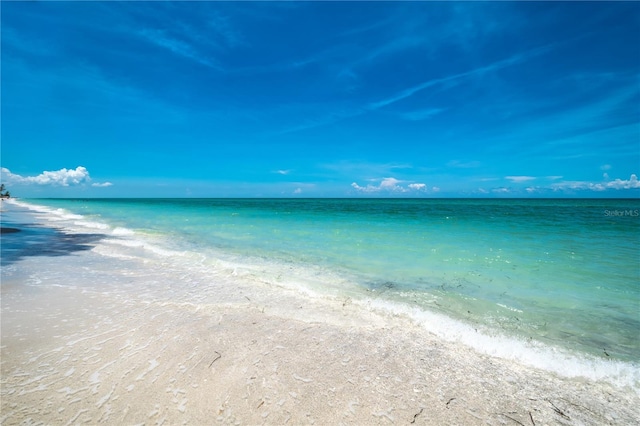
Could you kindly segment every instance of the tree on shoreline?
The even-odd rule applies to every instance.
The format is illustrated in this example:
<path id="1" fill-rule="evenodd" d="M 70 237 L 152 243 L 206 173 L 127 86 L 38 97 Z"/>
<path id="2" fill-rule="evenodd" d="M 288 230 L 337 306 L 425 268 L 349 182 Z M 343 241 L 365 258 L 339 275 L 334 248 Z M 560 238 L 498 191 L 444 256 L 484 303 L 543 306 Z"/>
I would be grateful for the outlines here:
<path id="1" fill-rule="evenodd" d="M 7 191 L 4 184 L 0 184 L 0 198 L 10 198 L 10 194 L 8 190 Z"/>

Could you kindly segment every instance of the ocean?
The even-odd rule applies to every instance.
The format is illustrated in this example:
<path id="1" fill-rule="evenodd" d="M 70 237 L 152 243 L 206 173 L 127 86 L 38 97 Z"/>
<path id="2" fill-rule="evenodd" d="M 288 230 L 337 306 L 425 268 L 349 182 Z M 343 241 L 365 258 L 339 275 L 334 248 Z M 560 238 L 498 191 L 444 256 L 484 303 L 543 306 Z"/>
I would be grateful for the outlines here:
<path id="1" fill-rule="evenodd" d="M 2 216 L 2 226 L 20 228 L 25 232 L 2 235 L 3 269 L 38 250 L 63 251 L 70 245 L 80 250 L 93 250 L 109 258 L 138 259 L 141 266 L 158 257 L 173 263 L 166 276 L 180 285 L 178 269 L 211 277 L 200 284 L 202 292 L 210 291 L 221 276 L 244 283 L 254 281 L 299 292 L 316 299 L 337 299 L 390 315 L 402 315 L 446 339 L 461 342 L 489 354 L 514 359 L 559 373 L 600 377 L 615 375 L 630 384 L 639 379 L 640 363 L 640 199 L 193 199 L 18 199 Z"/>

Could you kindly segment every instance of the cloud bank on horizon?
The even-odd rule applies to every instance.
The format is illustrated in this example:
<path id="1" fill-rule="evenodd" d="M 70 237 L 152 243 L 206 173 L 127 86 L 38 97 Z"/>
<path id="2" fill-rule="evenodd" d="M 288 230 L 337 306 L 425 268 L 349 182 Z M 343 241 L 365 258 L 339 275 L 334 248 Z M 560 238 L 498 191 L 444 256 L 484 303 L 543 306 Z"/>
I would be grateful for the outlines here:
<path id="1" fill-rule="evenodd" d="M 246 197 L 275 196 L 330 197 L 540 197 L 547 196 L 640 197 L 639 171 L 640 157 L 640 60 L 634 35 L 640 35 L 640 3 L 608 2 L 537 3 L 533 2 L 371 2 L 249 2 L 4 2 L 0 25 L 2 35 L 2 180 L 18 196 L 145 196 Z M 84 164 L 74 169 L 59 168 L 69 164 Z"/>

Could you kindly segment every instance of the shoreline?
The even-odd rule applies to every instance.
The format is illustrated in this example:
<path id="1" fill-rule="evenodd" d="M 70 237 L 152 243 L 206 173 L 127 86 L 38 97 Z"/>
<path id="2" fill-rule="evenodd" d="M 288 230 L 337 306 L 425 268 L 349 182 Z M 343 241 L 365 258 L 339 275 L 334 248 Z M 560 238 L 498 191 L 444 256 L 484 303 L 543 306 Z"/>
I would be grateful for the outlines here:
<path id="1" fill-rule="evenodd" d="M 640 420 L 640 399 L 636 390 L 578 378 L 569 378 L 477 352 L 460 343 L 446 341 L 400 315 L 389 317 L 341 300 L 310 300 L 291 290 L 227 280 L 223 275 L 208 283 L 197 272 L 175 271 L 176 280 L 167 280 L 166 269 L 175 267 L 169 262 L 109 257 L 95 249 L 103 243 L 95 241 L 92 248 L 61 256 L 25 257 L 2 269 L 2 401 L 0 423 L 16 425 L 28 419 L 54 424 L 92 422 L 166 424 L 183 423 L 268 424 L 467 424 L 502 423 L 631 424 Z M 204 286 L 215 286 L 215 291 L 201 292 Z"/>

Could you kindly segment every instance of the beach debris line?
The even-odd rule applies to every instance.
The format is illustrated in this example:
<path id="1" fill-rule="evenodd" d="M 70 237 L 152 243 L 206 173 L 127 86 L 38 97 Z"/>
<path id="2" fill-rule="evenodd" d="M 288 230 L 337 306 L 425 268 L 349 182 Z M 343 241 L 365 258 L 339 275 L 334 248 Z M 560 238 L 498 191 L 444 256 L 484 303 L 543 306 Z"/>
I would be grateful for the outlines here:
<path id="1" fill-rule="evenodd" d="M 414 424 L 418 416 L 419 416 L 423 413 L 424 409 L 425 408 L 420 408 L 419 412 L 415 414 L 414 414 L 413 418 L 410 423 L 413 424 Z"/>
<path id="2" fill-rule="evenodd" d="M 512 417 L 504 413 L 501 413 L 501 415 L 508 418 L 518 424 L 522 426 L 526 426 L 523 423 Z"/>
<path id="3" fill-rule="evenodd" d="M 570 417 L 567 415 L 552 402 L 551 400 L 547 399 L 546 400 L 548 402 L 552 405 L 554 411 L 562 417 L 568 420 L 570 420 Z"/>
<path id="4" fill-rule="evenodd" d="M 592 415 L 596 415 L 595 414 L 593 411 L 586 407 L 582 405 L 574 403 L 570 401 L 565 398 L 558 398 L 560 399 L 566 403 L 578 408 L 579 408 L 591 413 Z"/>
<path id="5" fill-rule="evenodd" d="M 221 358 L 222 356 L 219 352 L 215 351 L 214 352 L 216 355 L 209 365 L 209 368 L 211 368 L 215 362 Z"/>

